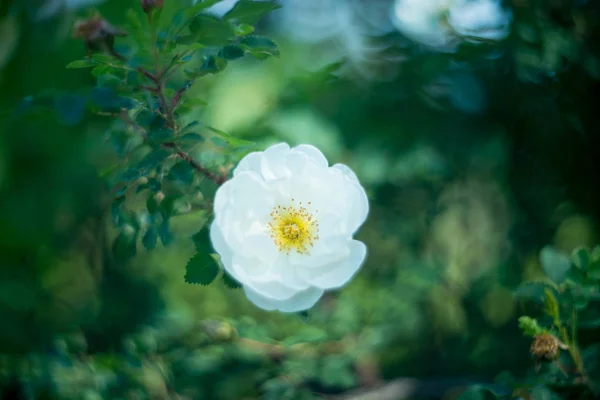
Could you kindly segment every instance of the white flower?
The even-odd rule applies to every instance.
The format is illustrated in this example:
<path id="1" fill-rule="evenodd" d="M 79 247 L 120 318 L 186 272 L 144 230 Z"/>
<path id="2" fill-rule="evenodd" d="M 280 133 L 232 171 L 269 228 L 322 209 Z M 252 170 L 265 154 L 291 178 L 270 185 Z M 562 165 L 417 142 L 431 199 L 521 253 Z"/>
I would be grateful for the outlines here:
<path id="1" fill-rule="evenodd" d="M 366 257 L 366 245 L 351 238 L 365 220 L 369 207 L 365 192 L 354 173 L 345 165 L 339 164 L 329 167 L 327 160 L 317 148 L 309 145 L 301 145 L 290 149 L 286 143 L 270 146 L 263 152 L 254 152 L 243 158 L 233 173 L 233 178 L 222 185 L 216 193 L 214 207 L 215 219 L 210 228 L 211 240 L 227 272 L 242 284 L 248 299 L 263 309 L 295 312 L 311 308 L 326 291 L 343 287 L 356 273 Z"/>
<path id="2" fill-rule="evenodd" d="M 442 51 L 454 51 L 458 43 L 464 40 L 476 42 L 488 40 L 501 40 L 509 34 L 512 15 L 510 11 L 503 8 L 499 0 L 396 0 L 393 7 L 392 18 L 398 30 L 410 39 Z"/>

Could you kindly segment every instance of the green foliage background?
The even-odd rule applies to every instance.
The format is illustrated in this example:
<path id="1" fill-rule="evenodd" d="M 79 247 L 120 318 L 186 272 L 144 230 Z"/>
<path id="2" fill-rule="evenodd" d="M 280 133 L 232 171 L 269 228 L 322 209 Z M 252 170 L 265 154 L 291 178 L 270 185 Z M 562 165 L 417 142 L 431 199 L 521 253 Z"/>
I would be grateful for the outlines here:
<path id="1" fill-rule="evenodd" d="M 66 64 L 85 58 L 84 44 L 69 37 L 74 15 L 68 14 L 34 23 L 25 11 L 15 16 L 8 12 L 17 2 L 2 2 L 0 46 L 11 50 L 0 62 L 0 393 L 8 398 L 78 398 L 313 399 L 377 389 L 384 382 L 415 377 L 412 389 L 398 398 L 454 398 L 467 385 L 486 384 L 499 396 L 508 396 L 521 380 L 535 399 L 561 395 L 592 398 L 590 392 L 561 382 L 555 368 L 536 373 L 527 338 L 519 331 L 518 316 L 531 315 L 544 323 L 539 287 L 518 285 L 566 273 L 566 269 L 541 270 L 539 253 L 546 244 L 568 254 L 583 246 L 591 249 L 598 243 L 600 134 L 595 103 L 600 67 L 598 46 L 600 10 L 596 3 L 561 1 L 514 2 L 515 26 L 499 57 L 489 57 L 490 48 L 465 47 L 455 56 L 409 50 L 393 81 L 358 81 L 332 76 L 335 66 L 310 73 L 302 68 L 311 57 L 311 50 L 278 37 L 271 29 L 277 13 L 258 22 L 257 31 L 277 41 L 279 57 L 231 60 L 224 71 L 197 79 L 185 94 L 183 121 L 199 120 L 214 129 L 192 143 L 190 153 L 213 171 L 231 167 L 247 152 L 280 141 L 315 144 L 333 162 L 344 162 L 353 168 L 368 192 L 372 212 L 357 237 L 368 245 L 369 258 L 357 277 L 344 289 L 328 294 L 311 310 L 298 316 L 263 311 L 253 306 L 226 276 L 207 286 L 191 285 L 185 280 L 187 262 L 208 242 L 197 234 L 211 217 L 206 210 L 216 186 L 185 166 L 171 169 L 174 189 L 186 194 L 169 204 L 169 229 L 135 235 L 133 242 L 123 225 L 115 224 L 113 171 L 126 171 L 126 144 L 116 131 L 113 118 L 89 112 L 81 102 L 97 81 L 88 68 L 66 69 Z M 435 78 L 452 68 L 458 58 L 486 90 L 484 111 L 473 114 L 459 110 L 451 99 L 425 90 Z M 590 278 L 578 336 L 591 380 L 600 378 L 600 315 L 598 282 Z M 140 8 L 137 0 L 111 0 L 97 8 L 116 27 L 132 23 L 127 10 Z M 138 190 L 147 180 L 123 190 L 125 207 L 134 210 L 153 209 L 153 188 Z M 181 3 L 167 2 L 160 18 L 170 22 Z M 482 386 L 475 386 L 462 396 L 483 398 Z M 33 96 L 43 95 L 44 108 L 31 107 Z"/>

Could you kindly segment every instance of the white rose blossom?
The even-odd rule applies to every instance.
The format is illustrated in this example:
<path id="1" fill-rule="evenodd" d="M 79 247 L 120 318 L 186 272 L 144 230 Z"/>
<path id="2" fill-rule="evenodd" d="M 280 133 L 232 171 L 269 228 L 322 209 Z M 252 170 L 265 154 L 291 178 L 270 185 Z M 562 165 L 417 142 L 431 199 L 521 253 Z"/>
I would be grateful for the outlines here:
<path id="1" fill-rule="evenodd" d="M 454 51 L 461 41 L 477 42 L 502 40 L 509 34 L 512 17 L 512 13 L 503 7 L 500 0 L 395 0 L 392 12 L 392 20 L 399 31 L 412 40 L 437 49 L 441 51 Z"/>
<path id="2" fill-rule="evenodd" d="M 215 218 L 210 229 L 211 240 L 227 272 L 241 283 L 248 299 L 260 308 L 285 312 L 297 312 L 311 308 L 327 290 L 342 288 L 356 274 L 366 257 L 366 246 L 361 242 L 353 239 L 353 235 L 365 221 L 369 208 L 367 197 L 355 174 L 345 165 L 337 164 L 330 167 L 324 155 L 312 145 L 301 145 L 291 148 L 285 142 L 270 147 L 263 152 L 253 152 L 244 157 L 233 172 L 233 177 L 219 188 L 215 196 L 214 209 Z"/>

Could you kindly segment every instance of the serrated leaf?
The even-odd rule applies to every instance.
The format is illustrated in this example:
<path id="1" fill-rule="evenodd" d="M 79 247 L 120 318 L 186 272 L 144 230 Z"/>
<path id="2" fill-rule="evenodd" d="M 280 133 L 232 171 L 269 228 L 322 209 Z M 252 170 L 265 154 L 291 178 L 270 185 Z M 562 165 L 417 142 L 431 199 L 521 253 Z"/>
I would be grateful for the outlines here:
<path id="1" fill-rule="evenodd" d="M 87 60 L 77 60 L 67 64 L 66 68 L 69 69 L 74 69 L 87 68 L 96 67 L 97 65 L 96 63 L 92 62 L 91 62 L 86 59 Z"/>
<path id="2" fill-rule="evenodd" d="M 222 275 L 222 279 L 225 286 L 231 289 L 237 289 L 242 287 L 243 286 L 226 272 L 224 271 Z"/>
<path id="3" fill-rule="evenodd" d="M 147 250 L 153 250 L 156 246 L 158 237 L 158 233 L 156 227 L 152 224 L 148 229 L 144 235 L 142 239 L 142 243 Z"/>
<path id="4" fill-rule="evenodd" d="M 225 14 L 223 18 L 226 20 L 234 20 L 239 23 L 254 25 L 264 16 L 268 13 L 281 7 L 273 1 L 263 1 L 239 0 L 231 10 Z"/>
<path id="5" fill-rule="evenodd" d="M 213 282 L 219 272 L 219 267 L 211 254 L 203 252 L 199 252 L 189 260 L 186 266 L 185 282 L 192 284 L 196 284 L 207 285 Z"/>

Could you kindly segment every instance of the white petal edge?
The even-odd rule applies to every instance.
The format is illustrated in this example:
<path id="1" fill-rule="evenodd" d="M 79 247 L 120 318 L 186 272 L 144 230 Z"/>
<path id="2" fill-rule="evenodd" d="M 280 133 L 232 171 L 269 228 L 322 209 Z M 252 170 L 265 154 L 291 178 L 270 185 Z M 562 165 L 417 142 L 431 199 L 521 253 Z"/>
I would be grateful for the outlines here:
<path id="1" fill-rule="evenodd" d="M 306 155 L 311 159 L 316 162 L 323 167 L 328 167 L 328 162 L 326 158 L 320 150 L 314 146 L 306 144 L 302 144 L 292 148 L 292 152 L 298 152 L 302 153 Z"/>
<path id="2" fill-rule="evenodd" d="M 357 240 L 353 240 L 349 243 L 350 253 L 346 258 L 336 263 L 317 268 L 304 268 L 298 270 L 298 274 L 304 279 L 312 285 L 321 289 L 337 289 L 342 287 L 348 283 L 356 274 L 366 259 L 367 250 L 365 244 Z"/>
<path id="3" fill-rule="evenodd" d="M 290 298 L 283 300 L 277 300 L 265 297 L 259 294 L 244 284 L 244 290 L 248 299 L 257 306 L 267 311 L 278 310 L 282 312 L 297 312 L 309 309 L 315 305 L 317 301 L 321 298 L 324 292 L 322 289 L 312 288 L 299 292 Z"/>
<path id="4" fill-rule="evenodd" d="M 261 173 L 261 161 L 263 157 L 263 152 L 253 152 L 248 154 L 239 162 L 237 167 L 234 169 L 233 174 L 234 177 L 243 172 L 250 171 L 255 172 L 259 174 Z"/>
<path id="5" fill-rule="evenodd" d="M 227 244 L 222 234 L 221 230 L 216 221 L 213 221 L 210 227 L 209 233 L 212 244 L 214 249 L 221 259 L 223 266 L 227 272 L 231 274 L 234 278 L 239 279 L 232 268 L 233 254 L 230 248 Z"/>

